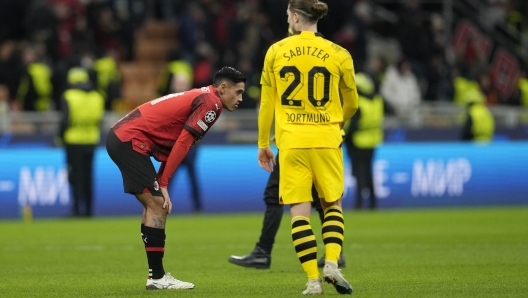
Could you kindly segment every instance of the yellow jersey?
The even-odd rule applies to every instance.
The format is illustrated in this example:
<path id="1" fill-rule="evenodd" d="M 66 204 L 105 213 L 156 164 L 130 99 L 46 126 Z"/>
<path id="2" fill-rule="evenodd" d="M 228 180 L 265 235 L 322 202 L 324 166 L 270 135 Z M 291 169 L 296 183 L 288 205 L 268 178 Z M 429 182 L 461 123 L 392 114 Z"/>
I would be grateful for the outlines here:
<path id="1" fill-rule="evenodd" d="M 259 114 L 259 148 L 269 147 L 270 132 L 274 116 L 276 141 L 278 149 L 305 148 L 338 148 L 342 141 L 340 130 L 344 122 L 354 114 L 358 107 L 358 99 L 352 58 L 348 51 L 336 44 L 326 39 L 319 33 L 308 31 L 302 31 L 275 43 L 267 50 L 260 82 L 262 86 L 261 104 Z"/>

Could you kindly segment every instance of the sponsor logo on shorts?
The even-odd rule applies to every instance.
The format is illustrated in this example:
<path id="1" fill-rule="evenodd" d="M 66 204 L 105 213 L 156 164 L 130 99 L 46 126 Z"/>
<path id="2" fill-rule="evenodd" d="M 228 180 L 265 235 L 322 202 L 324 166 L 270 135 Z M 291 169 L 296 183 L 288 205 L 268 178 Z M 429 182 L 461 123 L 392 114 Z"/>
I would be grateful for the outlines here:
<path id="1" fill-rule="evenodd" d="M 216 118 L 216 113 L 213 111 L 211 110 L 207 112 L 205 116 L 205 120 L 208 124 L 209 123 L 213 122 Z"/>
<path id="2" fill-rule="evenodd" d="M 208 126 L 201 120 L 200 120 L 196 123 L 204 130 L 202 131 L 206 131 L 208 128 Z"/>

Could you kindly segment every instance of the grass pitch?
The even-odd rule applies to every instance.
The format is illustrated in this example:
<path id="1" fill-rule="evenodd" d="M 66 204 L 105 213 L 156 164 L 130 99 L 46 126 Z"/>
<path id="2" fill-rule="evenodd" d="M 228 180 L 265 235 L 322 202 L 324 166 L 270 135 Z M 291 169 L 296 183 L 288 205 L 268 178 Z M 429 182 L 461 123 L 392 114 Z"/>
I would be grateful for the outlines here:
<path id="1" fill-rule="evenodd" d="M 164 264 L 166 270 L 181 280 L 195 282 L 196 289 L 181 291 L 145 291 L 145 284 L 148 271 L 144 249 L 140 236 L 140 215 L 133 217 L 82 219 L 38 219 L 31 223 L 12 221 L 0 221 L 0 297 L 7 297 L 202 297 L 300 297 L 305 287 L 306 279 L 292 246 L 289 225 L 289 215 L 285 213 L 272 256 L 271 270 L 260 270 L 237 267 L 226 261 L 231 254 L 243 255 L 252 250 L 258 239 L 263 215 L 259 213 L 237 214 L 171 215 L 168 221 L 166 249 Z M 342 271 L 354 287 L 356 297 L 528 297 L 528 206 L 518 206 L 507 208 L 436 209 L 395 210 L 371 212 L 345 212 L 346 231 L 344 249 L 347 265 Z M 311 223 L 318 238 L 320 256 L 323 250 L 320 234 L 320 222 L 314 213 Z M 325 285 L 325 296 L 338 296 L 337 292 L 329 285 Z"/>

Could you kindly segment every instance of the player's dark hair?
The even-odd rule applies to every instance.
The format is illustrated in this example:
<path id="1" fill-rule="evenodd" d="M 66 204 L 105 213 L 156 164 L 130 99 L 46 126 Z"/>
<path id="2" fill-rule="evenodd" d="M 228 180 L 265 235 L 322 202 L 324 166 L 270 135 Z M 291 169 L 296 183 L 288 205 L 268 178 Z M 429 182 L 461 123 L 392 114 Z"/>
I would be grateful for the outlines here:
<path id="1" fill-rule="evenodd" d="M 213 80 L 213 85 L 214 87 L 218 87 L 222 81 L 228 81 L 233 84 L 236 84 L 240 82 L 246 82 L 246 75 L 241 72 L 238 70 L 232 67 L 224 66 L 224 67 L 219 70 L 219 71 L 215 73 Z"/>
<path id="2" fill-rule="evenodd" d="M 325 2 L 320 2 L 317 0 L 290 0 L 288 1 L 290 11 L 296 12 L 305 17 L 309 22 L 314 23 L 326 15 L 328 11 L 328 6 Z"/>

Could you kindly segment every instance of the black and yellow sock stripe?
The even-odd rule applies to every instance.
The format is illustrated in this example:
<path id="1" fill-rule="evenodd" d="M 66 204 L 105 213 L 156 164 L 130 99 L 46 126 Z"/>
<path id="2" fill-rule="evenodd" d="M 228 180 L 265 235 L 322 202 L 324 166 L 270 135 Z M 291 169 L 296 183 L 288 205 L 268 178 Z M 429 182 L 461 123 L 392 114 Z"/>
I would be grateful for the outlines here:
<path id="1" fill-rule="evenodd" d="M 337 206 L 333 206 L 326 209 L 324 213 L 324 218 L 322 228 L 322 235 L 323 241 L 325 245 L 325 255 L 326 260 L 333 261 L 337 263 L 342 248 L 344 237 L 344 220 L 342 212 L 342 208 Z"/>
<path id="2" fill-rule="evenodd" d="M 310 224 L 309 218 L 302 216 L 297 216 L 292 219 L 292 239 L 298 257 L 304 270 L 307 274 L 309 279 L 319 278 L 319 274 L 317 266 L 317 246 L 316 239 Z"/>

